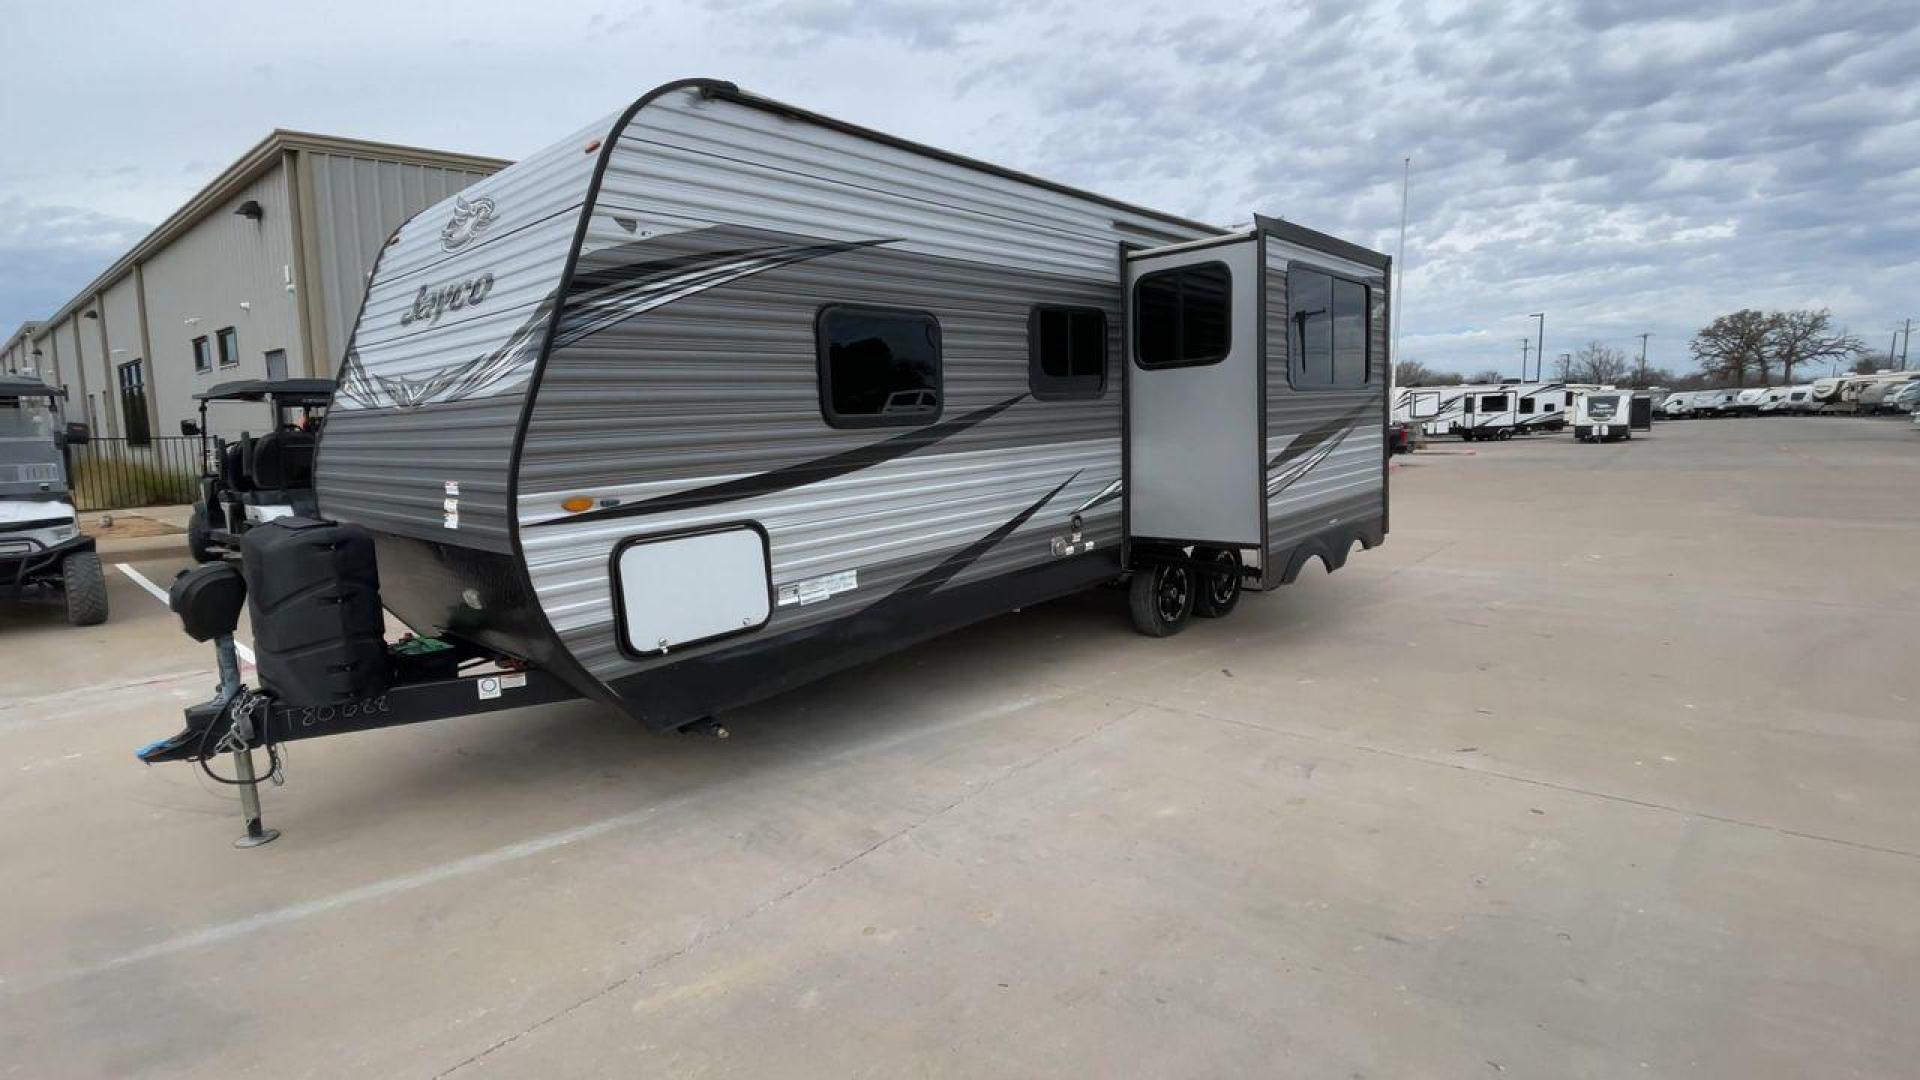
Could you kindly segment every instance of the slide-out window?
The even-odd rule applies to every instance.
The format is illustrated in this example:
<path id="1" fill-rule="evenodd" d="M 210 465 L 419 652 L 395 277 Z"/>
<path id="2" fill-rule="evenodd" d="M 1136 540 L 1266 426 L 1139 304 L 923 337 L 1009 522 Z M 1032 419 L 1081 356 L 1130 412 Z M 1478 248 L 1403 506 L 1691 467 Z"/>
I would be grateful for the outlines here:
<path id="1" fill-rule="evenodd" d="M 1042 305 L 1032 308 L 1029 318 L 1029 386 L 1036 398 L 1050 400 L 1099 397 L 1104 389 L 1107 349 L 1107 322 L 1105 312 L 1097 308 Z"/>
<path id="2" fill-rule="evenodd" d="M 1296 266 L 1288 271 L 1289 331 L 1288 351 L 1290 383 L 1296 388 L 1352 388 L 1364 386 L 1370 381 L 1370 344 L 1367 330 L 1370 299 L 1368 286 L 1319 271 Z"/>
<path id="3" fill-rule="evenodd" d="M 834 427 L 910 426 L 931 423 L 939 417 L 942 405 L 941 332 L 936 318 L 925 312 L 830 304 L 820 310 L 815 323 L 821 405 L 824 418 Z"/>
<path id="4" fill-rule="evenodd" d="M 1495 412 L 1504 411 L 1509 408 L 1508 394 L 1490 394 L 1481 396 L 1479 402 L 1479 412 Z"/>
<path id="5" fill-rule="evenodd" d="M 1135 337 L 1135 358 L 1141 368 L 1152 369 L 1212 364 L 1223 360 L 1229 352 L 1231 275 L 1224 263 L 1212 262 L 1158 271 L 1144 276 L 1134 285 Z"/>

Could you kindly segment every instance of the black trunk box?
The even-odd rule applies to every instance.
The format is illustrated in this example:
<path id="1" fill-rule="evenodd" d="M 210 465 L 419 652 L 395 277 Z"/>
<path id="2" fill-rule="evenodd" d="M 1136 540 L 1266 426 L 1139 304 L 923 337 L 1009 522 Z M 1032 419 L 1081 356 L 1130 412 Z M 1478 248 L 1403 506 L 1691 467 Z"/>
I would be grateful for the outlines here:
<path id="1" fill-rule="evenodd" d="M 241 543 L 260 685 L 287 705 L 310 706 L 343 703 L 383 693 L 390 681 L 374 545 L 371 535 L 359 526 L 287 516 L 247 530 Z"/>

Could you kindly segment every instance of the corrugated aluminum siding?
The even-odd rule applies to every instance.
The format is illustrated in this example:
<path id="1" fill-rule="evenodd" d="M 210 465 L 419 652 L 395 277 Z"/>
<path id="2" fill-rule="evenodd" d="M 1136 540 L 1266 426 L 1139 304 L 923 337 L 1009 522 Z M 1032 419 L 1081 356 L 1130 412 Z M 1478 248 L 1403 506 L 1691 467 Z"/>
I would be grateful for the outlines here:
<path id="1" fill-rule="evenodd" d="M 1307 538 L 1341 524 L 1385 512 L 1384 439 L 1385 385 L 1389 377 L 1386 283 L 1378 270 L 1266 237 L 1267 286 L 1265 324 L 1267 358 L 1266 399 L 1266 455 L 1269 463 L 1303 438 L 1316 445 L 1295 447 L 1299 462 L 1315 456 L 1315 449 L 1327 449 L 1324 457 L 1267 499 L 1269 555 L 1282 553 Z M 1293 389 L 1289 378 L 1287 269 L 1294 260 L 1366 283 L 1370 288 L 1368 385 L 1355 389 Z M 1269 469 L 1270 486 L 1284 471 Z"/>
<path id="2" fill-rule="evenodd" d="M 847 133 L 687 91 L 651 103 L 620 136 L 592 213 L 581 274 L 706 251 L 829 241 L 887 241 L 742 277 L 620 322 L 551 355 L 530 415 L 517 510 L 522 544 L 541 604 L 571 652 L 603 680 L 728 646 L 693 647 L 666 661 L 628 659 L 617 646 L 608 567 L 614 545 L 624 537 L 752 518 L 770 531 L 775 586 L 854 569 L 860 587 L 815 604 L 780 607 L 758 637 L 851 615 L 1057 492 L 1033 517 L 953 579 L 956 585 L 1048 562 L 1075 511 L 1120 478 L 1119 242 L 1136 236 L 1115 227 L 1116 216 L 1184 236 L 1195 231 Z M 938 319 L 943 345 L 943 423 L 1014 403 L 937 445 L 851 472 L 745 498 L 638 517 L 556 525 L 559 499 L 578 492 L 625 503 L 792 467 L 899 436 L 914 428 L 834 429 L 822 419 L 816 370 L 815 316 L 830 301 L 929 311 Z M 1033 303 L 1091 303 L 1109 313 L 1108 384 L 1094 401 L 1042 402 L 1027 396 L 1027 319 Z M 1117 556 L 1120 503 L 1112 499 L 1085 514 L 1086 535 Z"/>
<path id="3" fill-rule="evenodd" d="M 327 514 L 396 535 L 498 552 L 511 550 L 507 513 L 512 446 L 547 317 L 585 198 L 594 160 L 582 147 L 611 128 L 611 117 L 434 204 L 405 223 L 381 257 L 348 349 L 347 370 L 320 447 L 317 476 L 321 506 Z M 482 300 L 402 324 L 423 287 L 432 291 L 478 282 L 492 276 Z M 448 245 L 441 234 L 456 212 L 458 199 L 471 209 L 485 199 L 491 208 L 489 224 L 466 243 Z M 376 185 L 362 196 L 372 206 L 381 198 Z"/>
<path id="4" fill-rule="evenodd" d="M 320 273 L 321 318 L 316 333 L 315 371 L 322 376 L 332 376 L 349 337 L 375 260 L 392 231 L 413 215 L 484 178 L 488 173 L 468 169 L 377 160 L 345 154 L 310 151 L 303 153 L 305 181 L 314 215 L 313 253 Z"/>

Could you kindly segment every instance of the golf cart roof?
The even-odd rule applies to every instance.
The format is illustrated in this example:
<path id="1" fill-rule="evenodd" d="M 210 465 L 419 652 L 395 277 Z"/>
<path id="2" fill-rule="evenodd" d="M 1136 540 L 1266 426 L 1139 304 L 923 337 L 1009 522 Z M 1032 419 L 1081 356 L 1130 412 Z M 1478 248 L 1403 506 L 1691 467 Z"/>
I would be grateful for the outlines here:
<path id="1" fill-rule="evenodd" d="M 272 399 L 285 405 L 304 406 L 327 405 L 331 400 L 335 385 L 332 379 L 301 378 L 278 380 L 237 380 L 218 384 L 193 396 L 202 401 L 234 400 L 241 401 L 257 401 Z"/>
<path id="2" fill-rule="evenodd" d="M 30 397 L 63 397 L 67 394 L 64 389 L 52 386 L 35 376 L 8 374 L 0 374 L 0 397 L 13 397 L 17 398 Z"/>

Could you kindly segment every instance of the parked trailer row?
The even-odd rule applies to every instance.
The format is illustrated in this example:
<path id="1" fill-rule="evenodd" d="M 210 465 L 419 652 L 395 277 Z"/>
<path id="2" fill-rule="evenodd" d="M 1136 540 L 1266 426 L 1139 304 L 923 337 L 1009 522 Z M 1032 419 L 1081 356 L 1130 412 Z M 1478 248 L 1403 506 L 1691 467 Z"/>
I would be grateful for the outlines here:
<path id="1" fill-rule="evenodd" d="M 1870 374 L 1827 377 L 1799 385 L 1683 391 L 1670 394 L 1660 404 L 1660 413 L 1667 418 L 1755 416 L 1762 415 L 1866 415 L 1913 412 L 1920 403 L 1920 371 L 1883 371 Z"/>

